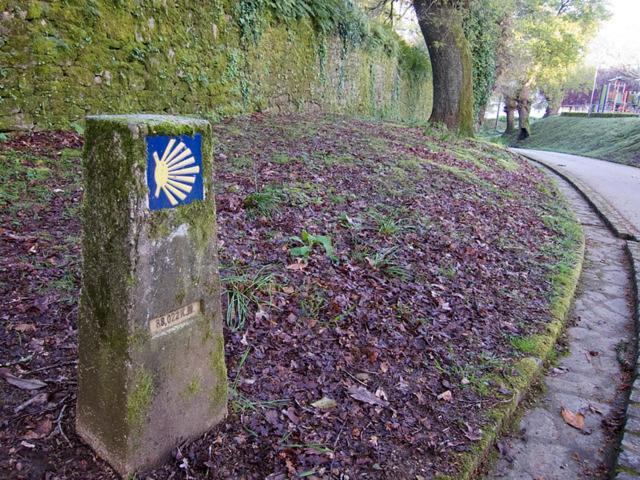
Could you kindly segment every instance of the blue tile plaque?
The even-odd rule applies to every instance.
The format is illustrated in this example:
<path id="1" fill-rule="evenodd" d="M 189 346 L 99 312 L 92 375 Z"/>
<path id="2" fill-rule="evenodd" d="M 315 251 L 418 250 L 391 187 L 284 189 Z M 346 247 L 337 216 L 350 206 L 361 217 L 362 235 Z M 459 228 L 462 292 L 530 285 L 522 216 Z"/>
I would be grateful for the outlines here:
<path id="1" fill-rule="evenodd" d="M 149 209 L 156 210 L 175 207 L 204 199 L 204 192 L 202 172 L 202 138 L 200 133 L 192 137 L 184 135 L 175 137 L 171 136 L 147 136 L 147 183 L 149 191 Z"/>

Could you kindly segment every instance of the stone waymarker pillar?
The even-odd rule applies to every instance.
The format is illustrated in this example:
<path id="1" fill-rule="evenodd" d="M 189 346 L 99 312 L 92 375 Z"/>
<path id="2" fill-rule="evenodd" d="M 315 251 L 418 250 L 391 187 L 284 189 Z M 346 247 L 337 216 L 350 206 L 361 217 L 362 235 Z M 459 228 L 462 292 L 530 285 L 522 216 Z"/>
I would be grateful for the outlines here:
<path id="1" fill-rule="evenodd" d="M 182 117 L 141 115 L 87 117 L 86 142 L 83 164 L 85 192 L 83 208 L 83 275 L 79 314 L 79 344 L 77 430 L 80 436 L 124 476 L 162 461 L 179 442 L 203 434 L 226 415 L 227 390 L 217 257 L 216 220 L 212 168 L 212 139 L 210 125 L 206 121 Z"/>

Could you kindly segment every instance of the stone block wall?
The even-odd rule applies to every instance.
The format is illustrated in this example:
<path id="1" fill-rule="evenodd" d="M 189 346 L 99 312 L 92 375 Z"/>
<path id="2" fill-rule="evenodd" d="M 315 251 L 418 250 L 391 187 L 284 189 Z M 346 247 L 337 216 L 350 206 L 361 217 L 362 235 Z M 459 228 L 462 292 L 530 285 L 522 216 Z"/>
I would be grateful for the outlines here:
<path id="1" fill-rule="evenodd" d="M 0 0 L 0 130 L 39 128 L 65 128 L 89 114 L 142 112 L 196 114 L 224 116 L 261 110 L 321 110 L 400 120 L 427 120 L 431 110 L 432 92 L 430 72 L 418 76 L 402 58 L 404 48 L 399 38 L 395 49 L 368 44 L 348 45 L 340 37 L 317 32 L 308 19 L 287 23 L 268 18 L 258 35 L 250 39 L 241 33 L 237 2 L 225 0 L 30 0 L 23 2 Z"/>

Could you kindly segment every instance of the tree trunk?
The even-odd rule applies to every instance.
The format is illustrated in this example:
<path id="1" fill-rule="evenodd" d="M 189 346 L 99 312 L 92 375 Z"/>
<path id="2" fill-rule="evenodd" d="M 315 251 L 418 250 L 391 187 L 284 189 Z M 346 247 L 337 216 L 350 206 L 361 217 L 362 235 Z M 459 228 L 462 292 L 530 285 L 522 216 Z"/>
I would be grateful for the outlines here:
<path id="1" fill-rule="evenodd" d="M 486 109 L 486 104 L 482 106 L 481 106 L 478 113 L 476 124 L 478 129 L 483 125 L 485 121 Z"/>
<path id="2" fill-rule="evenodd" d="M 561 106 L 560 102 L 554 100 L 549 98 L 547 98 L 547 106 L 543 118 L 549 118 L 547 117 L 558 115 Z"/>
<path id="3" fill-rule="evenodd" d="M 519 118 L 519 131 L 518 140 L 524 140 L 530 136 L 530 123 L 529 118 L 531 106 L 531 101 L 529 97 L 529 91 L 528 87 L 523 87 L 518 96 L 517 102 L 517 106 Z"/>
<path id="4" fill-rule="evenodd" d="M 453 6 L 451 1 L 413 0 L 420 27 L 428 47 L 433 73 L 433 108 L 430 121 L 443 123 L 450 129 L 465 135 L 473 135 L 473 106 L 472 61 L 470 49 L 462 27 L 462 12 Z"/>
<path id="5" fill-rule="evenodd" d="M 509 96 L 505 96 L 505 102 L 504 111 L 506 115 L 506 128 L 504 134 L 509 136 L 515 132 L 515 111 L 517 107 L 517 103 L 515 98 Z"/>

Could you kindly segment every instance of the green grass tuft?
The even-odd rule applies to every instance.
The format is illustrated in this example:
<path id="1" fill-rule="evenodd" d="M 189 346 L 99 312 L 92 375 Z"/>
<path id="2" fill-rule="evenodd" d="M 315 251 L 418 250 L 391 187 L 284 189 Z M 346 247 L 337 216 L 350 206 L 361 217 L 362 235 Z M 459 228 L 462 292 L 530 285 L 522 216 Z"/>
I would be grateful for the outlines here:
<path id="1" fill-rule="evenodd" d="M 244 200 L 244 206 L 248 213 L 256 215 L 270 218 L 277 212 L 282 201 L 281 192 L 275 189 L 267 187 L 262 190 L 247 195 Z"/>

